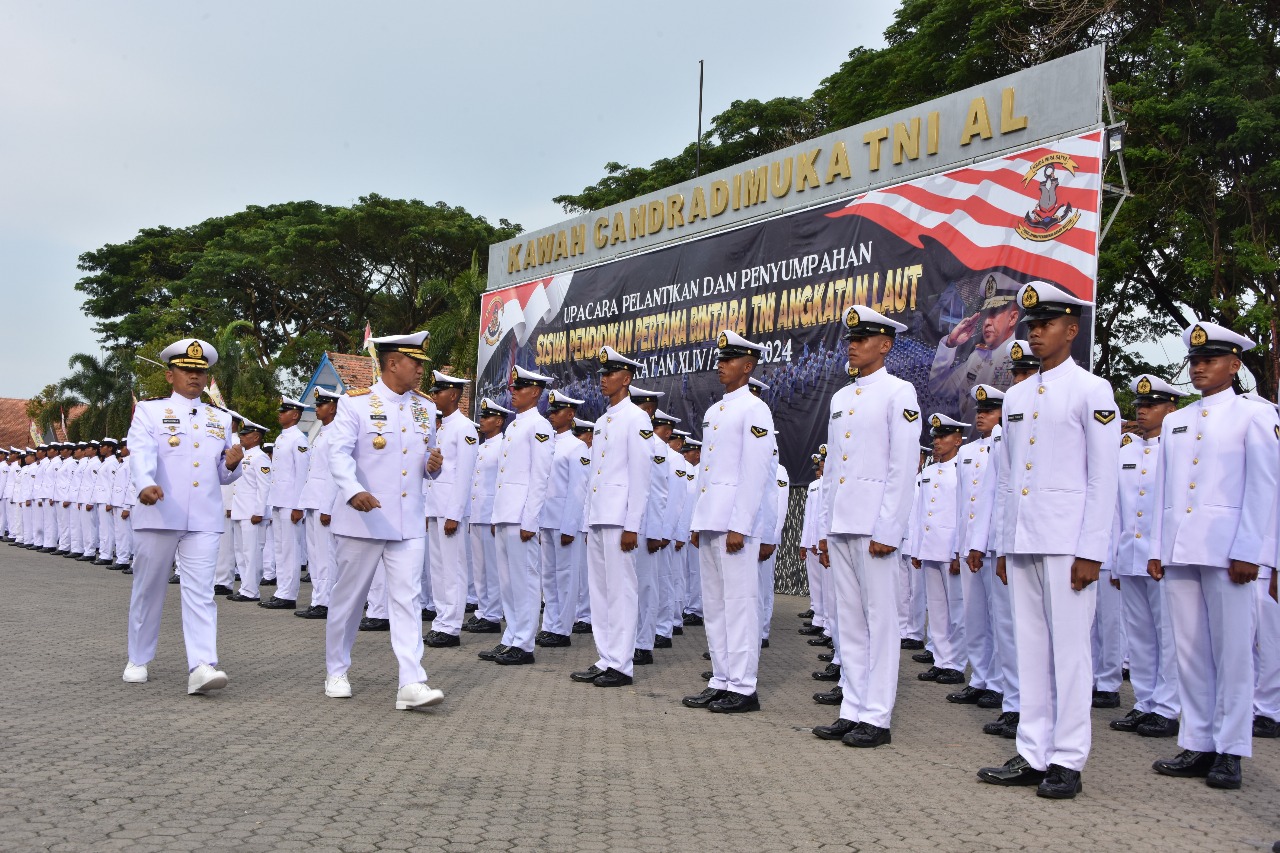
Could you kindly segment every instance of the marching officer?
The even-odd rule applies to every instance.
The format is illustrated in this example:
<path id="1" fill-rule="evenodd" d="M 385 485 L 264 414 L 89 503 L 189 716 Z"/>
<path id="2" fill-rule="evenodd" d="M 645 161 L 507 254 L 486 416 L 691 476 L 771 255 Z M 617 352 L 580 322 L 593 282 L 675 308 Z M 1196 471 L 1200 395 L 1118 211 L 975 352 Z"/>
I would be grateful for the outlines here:
<path id="1" fill-rule="evenodd" d="M 301 549 L 304 528 L 301 524 L 305 515 L 299 499 L 307 478 L 309 444 L 298 424 L 307 404 L 291 398 L 282 397 L 278 412 L 278 421 L 282 430 L 275 442 L 275 450 L 272 456 L 272 480 L 269 498 L 273 525 L 277 591 L 270 599 L 259 602 L 259 606 L 268 609 L 295 609 L 300 586 L 302 558 Z"/>
<path id="2" fill-rule="evenodd" d="M 1190 381 L 1203 398 L 1164 418 L 1155 496 L 1156 516 L 1148 551 L 1150 576 L 1163 581 L 1176 649 L 1182 717 L 1178 743 L 1184 750 L 1174 758 L 1155 762 L 1154 769 L 1165 776 L 1202 777 L 1211 788 L 1238 789 L 1242 783 L 1241 758 L 1252 755 L 1253 645 L 1256 610 L 1253 588 L 1261 564 L 1275 560 L 1274 510 L 1280 462 L 1280 426 L 1271 407 L 1237 396 L 1233 387 L 1242 364 L 1240 355 L 1254 346 L 1252 340 L 1216 324 L 1200 320 L 1183 331 L 1183 343 L 1188 347 Z"/>
<path id="3" fill-rule="evenodd" d="M 336 568 L 336 554 L 334 538 L 331 530 L 332 512 L 335 490 L 328 458 L 330 439 L 329 428 L 335 418 L 340 394 L 317 386 L 313 391 L 316 418 L 321 422 L 321 430 L 310 447 L 306 481 L 299 496 L 299 506 L 306 514 L 304 522 L 312 596 L 310 606 L 304 610 L 296 610 L 295 615 L 302 618 L 317 619 L 327 618 L 329 598 Z"/>
<path id="4" fill-rule="evenodd" d="M 1003 785 L 1036 785 L 1039 797 L 1070 799 L 1082 790 L 1081 773 L 1089 752 L 1092 673 L 1089 637 L 1096 605 L 1096 583 L 1101 563 L 1106 559 L 1117 492 L 1117 461 L 1120 444 L 1118 412 L 1110 385 L 1081 368 L 1071 358 L 1071 344 L 1079 332 L 1082 310 L 1091 305 L 1048 283 L 1037 281 L 1022 286 L 1018 298 L 1028 324 L 1031 347 L 1042 362 L 1039 374 L 1007 390 L 1002 413 L 1002 437 L 997 500 L 1002 502 L 1003 574 L 1012 594 L 1022 709 L 1017 738 L 1018 755 L 1001 767 L 982 768 L 978 775 L 985 782 Z"/>
<path id="5" fill-rule="evenodd" d="M 571 632 L 577 606 L 577 578 L 575 573 L 579 552 L 585 545 L 581 531 L 585 509 L 587 485 L 591 461 L 589 448 L 573 434 L 574 414 L 584 401 L 572 398 L 562 392 L 553 391 L 548 394 L 548 419 L 555 433 L 553 437 L 553 458 L 540 523 L 542 586 L 544 606 L 542 628 L 534 642 L 546 648 L 571 646 Z"/>
<path id="6" fill-rule="evenodd" d="M 891 742 L 891 719 L 896 693 L 901 641 L 899 634 L 897 552 L 905 536 L 914 483 L 919 466 L 920 411 L 913 385 L 888 373 L 884 361 L 904 325 L 864 306 L 851 306 L 844 315 L 851 382 L 836 392 L 830 404 L 823 539 L 819 543 L 822 562 L 830 567 L 835 590 L 842 699 L 839 718 L 833 725 L 814 728 L 816 736 L 870 749 Z"/>
<path id="7" fill-rule="evenodd" d="M 155 655 L 167 582 L 176 555 L 181 561 L 183 576 L 181 587 L 183 633 L 189 667 L 188 694 L 202 694 L 225 687 L 229 678 L 217 668 L 216 613 L 213 591 L 217 544 L 224 525 L 220 485 L 239 478 L 243 451 L 231 439 L 229 414 L 198 399 L 208 382 L 208 371 L 217 361 L 216 349 L 200 339 L 186 338 L 166 347 L 158 357 L 169 365 L 165 376 L 173 391 L 169 396 L 140 402 L 135 409 L 128 437 L 133 481 L 140 491 L 133 515 L 135 555 L 133 561 L 134 575 L 129 615 L 128 660 L 122 679 L 130 684 L 148 681 L 148 665 Z"/>
<path id="8" fill-rule="evenodd" d="M 423 347 L 427 331 L 407 335 L 373 338 L 381 375 L 371 388 L 348 389 L 329 428 L 332 433 L 328 454 L 335 490 L 331 527 L 335 540 L 337 572 L 331 592 L 326 631 L 326 696 L 348 699 L 352 694 L 348 676 L 352 649 L 375 570 L 381 563 L 385 574 L 392 648 L 398 662 L 399 687 L 395 704 L 396 711 L 430 707 L 443 701 L 443 691 L 430 687 L 421 661 L 423 653 L 420 600 L 425 530 L 423 476 L 438 471 L 442 463 L 435 445 L 435 405 L 418 390 L 427 356 Z"/>
<path id="9" fill-rule="evenodd" d="M 702 481 L 693 511 L 691 540 L 699 549 L 707 642 L 712 664 L 712 676 L 702 693 L 682 699 L 684 705 L 720 713 L 739 713 L 759 710 L 757 678 L 760 650 L 759 567 L 765 530 L 772 527 L 777 498 L 774 426 L 769 407 L 749 390 L 748 381 L 766 348 L 726 329 L 717 338 L 717 376 L 726 393 L 702 418 L 706 450 L 701 462 Z"/>

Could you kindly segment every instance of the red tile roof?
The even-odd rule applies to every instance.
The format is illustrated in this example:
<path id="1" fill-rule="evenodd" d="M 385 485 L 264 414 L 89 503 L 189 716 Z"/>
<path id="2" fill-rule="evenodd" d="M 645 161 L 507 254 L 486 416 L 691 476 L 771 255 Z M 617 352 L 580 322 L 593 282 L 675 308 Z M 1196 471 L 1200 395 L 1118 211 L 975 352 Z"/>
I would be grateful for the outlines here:
<path id="1" fill-rule="evenodd" d="M 25 447 L 31 444 L 29 429 L 30 420 L 27 416 L 26 411 L 28 400 L 15 398 L 0 398 L 0 447 L 7 448 L 11 446 Z"/>
<path id="2" fill-rule="evenodd" d="M 373 360 L 367 356 L 329 352 L 327 355 L 343 383 L 348 388 L 369 387 L 373 382 Z"/>

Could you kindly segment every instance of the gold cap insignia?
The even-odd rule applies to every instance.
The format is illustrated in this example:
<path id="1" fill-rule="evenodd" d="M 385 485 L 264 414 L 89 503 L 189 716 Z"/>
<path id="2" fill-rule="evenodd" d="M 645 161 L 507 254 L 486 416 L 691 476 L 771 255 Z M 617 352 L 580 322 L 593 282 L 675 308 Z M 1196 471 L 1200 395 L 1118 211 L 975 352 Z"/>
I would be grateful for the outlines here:
<path id="1" fill-rule="evenodd" d="M 1152 389 L 1152 385 L 1149 379 L 1145 376 L 1137 383 L 1137 393 L 1145 395 L 1150 393 Z"/>
<path id="2" fill-rule="evenodd" d="M 819 446 L 819 454 L 823 457 L 827 456 L 828 451 L 826 443 Z"/>
<path id="3" fill-rule="evenodd" d="M 556 403 L 556 395 L 554 391 L 551 391 L 548 396 L 548 403 Z"/>
<path id="4" fill-rule="evenodd" d="M 857 306 L 851 306 L 845 311 L 844 322 L 846 326 L 852 326 L 857 324 L 861 319 L 857 311 Z"/>
<path id="5" fill-rule="evenodd" d="M 931 426 L 935 428 L 941 427 L 942 423 L 940 417 L 934 414 L 930 421 Z"/>
<path id="6" fill-rule="evenodd" d="M 1029 285 L 1025 289 L 1021 301 L 1022 307 L 1026 309 L 1034 308 L 1039 303 L 1039 297 L 1037 292 L 1033 286 Z"/>
<path id="7" fill-rule="evenodd" d="M 608 362 L 609 358 L 608 354 L 606 350 L 602 348 L 599 353 L 599 361 L 603 364 Z"/>
<path id="8" fill-rule="evenodd" d="M 1206 332 L 1198 323 L 1193 329 L 1190 336 L 1190 342 L 1192 346 L 1203 346 L 1209 340 Z"/>
<path id="9" fill-rule="evenodd" d="M 1010 356 L 1012 360 L 1017 361 L 1024 359 L 1024 351 L 1019 343 L 1015 343 L 1010 350 Z"/>
<path id="10" fill-rule="evenodd" d="M 985 401 L 988 397 L 986 390 L 983 387 L 979 386 L 975 393 L 975 397 L 977 401 Z"/>
<path id="11" fill-rule="evenodd" d="M 995 296 L 997 291 L 997 283 L 994 276 L 989 276 L 984 285 L 984 296 L 989 299 Z"/>
<path id="12" fill-rule="evenodd" d="M 201 345 L 198 341 L 193 341 L 187 348 L 186 350 L 188 357 L 195 359 L 200 359 L 204 357 L 203 349 Z"/>
<path id="13" fill-rule="evenodd" d="M 717 342 L 717 347 L 724 348 L 728 346 L 728 339 L 726 334 L 722 332 L 719 336 Z"/>
<path id="14" fill-rule="evenodd" d="M 519 376 L 517 368 L 513 367 L 511 373 L 511 382 L 514 383 L 518 380 Z"/>

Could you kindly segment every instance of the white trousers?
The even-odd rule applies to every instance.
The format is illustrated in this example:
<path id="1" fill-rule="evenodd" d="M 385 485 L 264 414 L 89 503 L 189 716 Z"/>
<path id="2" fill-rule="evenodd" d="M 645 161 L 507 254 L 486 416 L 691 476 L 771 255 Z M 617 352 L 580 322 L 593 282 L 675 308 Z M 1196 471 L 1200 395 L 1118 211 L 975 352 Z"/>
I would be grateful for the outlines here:
<path id="1" fill-rule="evenodd" d="M 496 559 L 496 541 L 490 530 L 490 524 L 468 524 L 471 541 L 471 558 L 478 600 L 476 618 L 499 623 L 502 618 L 502 609 Z"/>
<path id="2" fill-rule="evenodd" d="M 990 585 L 991 593 L 989 604 L 992 615 L 997 657 L 1000 673 L 1000 690 L 1004 696 L 1001 711 L 1006 712 L 1020 712 L 1021 700 L 1018 672 L 1017 643 L 1013 620 L 1011 591 L 1009 586 L 994 575 L 998 559 L 992 551 L 984 556 L 983 572 L 991 571 Z"/>
<path id="3" fill-rule="evenodd" d="M 683 615 L 687 598 L 687 572 L 686 565 L 692 547 L 686 542 L 679 551 L 675 550 L 675 543 L 672 544 L 668 562 L 669 576 L 671 580 L 672 598 L 665 616 L 665 623 L 660 618 L 659 633 L 665 636 L 671 636 L 675 627 L 683 624 Z"/>
<path id="4" fill-rule="evenodd" d="M 262 551 L 261 557 L 262 573 L 262 579 L 276 580 L 275 539 L 275 525 L 272 524 L 271 516 L 269 513 L 258 526 L 258 541 Z"/>
<path id="5" fill-rule="evenodd" d="M 287 600 L 297 600 L 300 588 L 301 562 L 300 538 L 303 531 L 301 524 L 293 524 L 290 519 L 292 509 L 273 507 L 272 514 L 274 537 L 274 550 L 277 585 L 275 597 Z"/>
<path id="6" fill-rule="evenodd" d="M 431 630 L 459 637 L 465 613 L 467 586 L 466 540 L 468 535 L 466 522 L 460 522 L 453 536 L 447 536 L 444 530 L 445 518 L 430 518 L 428 530 L 431 597 L 436 614 Z"/>
<path id="7" fill-rule="evenodd" d="M 938 668 L 963 671 L 965 667 L 964 600 L 962 592 L 962 576 L 949 574 L 949 562 L 923 561 L 921 571 L 925 584 L 929 635 L 934 647 L 935 664 Z"/>
<path id="8" fill-rule="evenodd" d="M 592 623 L 591 612 L 591 595 L 588 574 L 587 552 L 589 547 L 590 532 L 582 532 L 578 538 L 582 544 L 575 556 L 575 572 L 577 579 L 577 602 L 575 616 L 575 622 L 584 622 L 588 624 Z"/>
<path id="9" fill-rule="evenodd" d="M 57 520 L 57 507 L 60 503 L 50 500 L 46 500 L 43 507 L 43 536 L 42 547 L 56 549 L 60 536 Z"/>
<path id="10" fill-rule="evenodd" d="M 926 593 L 924 576 L 911 565 L 910 558 L 899 550 L 894 556 L 899 562 L 898 568 L 899 576 L 897 607 L 900 639 L 925 640 Z"/>
<path id="11" fill-rule="evenodd" d="M 434 597 L 431 580 L 431 567 L 432 543 L 428 533 L 423 539 L 424 545 L 421 581 L 421 588 L 419 597 L 420 609 L 434 609 Z"/>
<path id="12" fill-rule="evenodd" d="M 375 567 L 366 598 L 366 616 L 372 619 L 389 619 L 388 594 L 384 562 L 380 559 Z"/>
<path id="13" fill-rule="evenodd" d="M 840 683 L 843 696 L 839 717 L 889 729 L 896 696 L 900 656 L 900 641 L 897 608 L 899 597 L 900 557 L 896 552 L 886 557 L 872 557 L 868 551 L 870 536 L 833 534 L 827 538 L 833 584 L 835 588 L 841 663 Z"/>
<path id="14" fill-rule="evenodd" d="M 97 553 L 99 541 L 98 520 L 96 509 L 87 509 L 82 506 L 79 512 L 82 537 L 82 544 L 85 554 L 93 555 Z"/>
<path id="15" fill-rule="evenodd" d="M 809 609 L 813 611 L 812 624 L 819 627 L 824 627 L 826 623 L 825 616 L 825 603 L 823 599 L 823 585 L 826 574 L 817 557 L 811 552 L 806 549 L 804 558 L 808 583 L 810 602 Z"/>
<path id="16" fill-rule="evenodd" d="M 654 633 L 670 639 L 675 623 L 675 611 L 676 587 L 673 575 L 676 569 L 674 544 L 669 544 L 658 553 L 656 585 L 657 606 L 654 629 Z"/>
<path id="17" fill-rule="evenodd" d="M 699 548 L 691 545 L 687 546 L 693 548 L 686 562 L 686 580 L 687 598 L 684 612 L 700 616 L 704 614 L 703 588 L 700 577 L 702 569 L 702 562 Z"/>
<path id="18" fill-rule="evenodd" d="M 496 525 L 496 555 L 503 608 L 506 620 L 502 643 L 529 652 L 533 651 L 541 600 L 540 591 L 540 544 L 536 536 L 528 541 L 521 541 L 519 523 L 505 523 Z"/>
<path id="19" fill-rule="evenodd" d="M 824 606 L 826 618 L 824 628 L 824 635 L 832 639 L 832 663 L 842 667 L 842 662 L 840 650 L 839 615 L 836 586 L 832 569 L 830 567 L 823 569 L 825 573 L 822 585 L 824 596 Z M 829 539 L 828 546 L 830 554 L 831 543 Z"/>
<path id="20" fill-rule="evenodd" d="M 972 669 L 969 686 L 982 690 L 991 690 L 1004 693 L 999 675 L 999 661 L 996 651 L 994 617 L 991 609 L 992 583 L 1000 584 L 994 573 L 994 565 L 984 561 L 983 568 L 974 574 L 961 559 L 961 579 L 963 590 L 964 612 L 964 649 L 967 660 Z"/>
<path id="21" fill-rule="evenodd" d="M 774 579 L 777 555 L 777 549 L 767 560 L 757 562 L 758 580 L 758 605 L 760 629 L 760 636 L 763 641 L 769 639 L 774 606 Z"/>
<path id="22" fill-rule="evenodd" d="M 306 510 L 305 529 L 308 557 L 309 572 L 311 579 L 311 606 L 328 606 L 334 577 L 336 570 L 336 546 L 334 537 L 329 528 L 321 524 L 319 510 Z"/>
<path id="23" fill-rule="evenodd" d="M 64 551 L 70 551 L 72 538 L 71 529 L 72 507 L 63 507 L 62 502 L 58 500 L 55 504 L 56 521 L 58 530 L 58 549 Z"/>
<path id="24" fill-rule="evenodd" d="M 634 649 L 652 651 L 654 645 L 658 607 L 658 595 L 657 588 L 663 551 L 651 554 L 647 550 L 645 537 L 640 535 L 636 561 L 637 583 L 637 623 Z"/>
<path id="25" fill-rule="evenodd" d="M 1111 573 L 1103 569 L 1097 583 L 1097 604 L 1091 635 L 1094 686 L 1095 690 L 1113 692 L 1118 691 L 1122 682 L 1122 674 L 1125 657 L 1125 643 L 1123 609 L 1120 591 L 1110 584 Z"/>
<path id="26" fill-rule="evenodd" d="M 133 555 L 133 532 L 131 520 L 122 517 L 127 508 L 117 507 L 114 524 L 115 532 L 116 563 L 123 565 L 131 563 Z M 130 515 L 132 515 L 131 509 L 129 509 Z"/>
<path id="27" fill-rule="evenodd" d="M 1046 770 L 1050 763 L 1078 771 L 1084 767 L 1091 746 L 1092 665 L 1089 635 L 1096 607 L 1097 582 L 1078 592 L 1071 590 L 1072 555 L 1015 555 L 1006 556 L 1006 573 L 1011 589 L 1020 685 L 1020 718 L 1017 737 L 1017 751 L 1036 770 Z"/>
<path id="28" fill-rule="evenodd" d="M 108 511 L 105 504 L 97 504 L 94 511 L 97 516 L 97 527 L 99 534 L 99 558 L 104 559 L 113 559 L 115 551 L 114 538 L 114 521 L 116 510 Z"/>
<path id="29" fill-rule="evenodd" d="M 1164 585 L 1147 576 L 1122 576 L 1120 594 L 1129 652 L 1131 683 L 1135 698 L 1134 709 L 1142 713 L 1156 713 L 1175 720 L 1180 714 L 1176 654 L 1172 629 L 1164 599 L 1165 593 Z"/>
<path id="30" fill-rule="evenodd" d="M 579 533 L 568 546 L 561 545 L 560 530 L 545 528 L 541 530 L 541 575 L 544 606 L 542 624 L 542 630 L 559 635 L 570 635 L 578 604 L 578 579 L 577 570 L 580 552 L 584 549 L 583 536 Z"/>
<path id="31" fill-rule="evenodd" d="M 170 573 L 176 555 L 182 560 L 183 572 L 180 588 L 183 633 L 189 672 L 202 664 L 217 665 L 218 657 L 216 647 L 217 611 L 213 593 L 214 566 L 220 534 L 212 532 L 195 532 L 160 530 L 137 530 L 134 534 L 137 552 L 134 557 L 128 628 L 128 660 L 134 664 L 145 665 L 154 659 L 158 642 L 162 611 Z"/>
<path id="32" fill-rule="evenodd" d="M 419 595 L 424 542 L 422 538 L 393 541 L 336 536 L 337 575 L 332 589 L 326 628 L 326 667 L 329 676 L 345 674 L 350 668 L 351 652 L 358 630 L 362 607 L 368 594 L 376 567 L 383 564 L 386 579 L 391 645 L 398 663 L 399 686 L 427 681 L 427 676 L 422 664 L 423 646 Z"/>
<path id="33" fill-rule="evenodd" d="M 1166 600 L 1176 646 L 1182 719 L 1177 743 L 1184 749 L 1251 757 L 1254 680 L 1253 642 L 1257 605 L 1253 584 L 1234 584 L 1224 568 L 1200 566 L 1166 565 L 1165 570 Z"/>
<path id="34" fill-rule="evenodd" d="M 235 569 L 240 575 L 241 582 L 239 593 L 244 596 L 256 598 L 260 596 L 260 582 L 263 576 L 262 558 L 263 552 L 259 539 L 263 532 L 264 522 L 254 526 L 249 519 L 233 520 L 233 547 L 235 559 Z"/>
<path id="35" fill-rule="evenodd" d="M 1257 621 L 1254 658 L 1256 674 L 1254 700 L 1254 714 L 1280 721 L 1280 605 L 1268 595 L 1268 581 L 1261 578 L 1254 584 L 1257 602 Z"/>
<path id="36" fill-rule="evenodd" d="M 84 554 L 83 533 L 80 517 L 84 511 L 81 505 L 72 502 L 67 510 L 68 514 L 67 521 L 69 544 L 70 552 L 77 555 Z"/>
<path id="37" fill-rule="evenodd" d="M 235 555 L 235 530 L 237 522 L 229 518 L 224 511 L 224 531 L 219 543 L 215 567 L 215 586 L 225 586 L 230 588 L 234 586 L 236 560 Z"/>
<path id="38" fill-rule="evenodd" d="M 756 694 L 760 647 L 759 583 L 758 560 L 759 540 L 755 537 L 744 537 L 744 547 L 734 554 L 728 553 L 726 546 L 727 532 L 700 531 L 699 537 L 705 630 L 714 674 L 707 685 L 711 688 L 746 695 Z"/>
<path id="39" fill-rule="evenodd" d="M 623 529 L 619 526 L 592 525 L 587 541 L 588 579 L 594 640 L 599 658 L 595 665 L 601 669 L 611 669 L 629 676 L 633 674 L 634 644 L 638 611 L 637 553 L 643 545 L 629 552 L 622 552 L 620 545 Z"/>

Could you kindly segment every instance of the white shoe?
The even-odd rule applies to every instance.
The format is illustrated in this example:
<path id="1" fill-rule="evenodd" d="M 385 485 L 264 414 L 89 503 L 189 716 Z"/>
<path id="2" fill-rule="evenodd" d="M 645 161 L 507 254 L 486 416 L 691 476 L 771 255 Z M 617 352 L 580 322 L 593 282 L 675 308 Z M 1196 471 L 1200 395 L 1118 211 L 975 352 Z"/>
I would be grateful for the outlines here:
<path id="1" fill-rule="evenodd" d="M 139 684 L 147 682 L 149 677 L 146 665 L 138 665 L 128 661 L 123 673 L 123 682 L 128 683 Z"/>
<path id="2" fill-rule="evenodd" d="M 207 664 L 202 664 L 190 673 L 188 683 L 188 695 L 206 694 L 211 691 L 223 688 L 227 685 L 229 680 L 225 672 L 218 670 Z"/>
<path id="3" fill-rule="evenodd" d="M 350 698 L 352 695 L 351 687 L 346 673 L 327 677 L 325 681 L 325 696 L 332 698 Z"/>
<path id="4" fill-rule="evenodd" d="M 396 710 L 404 710 L 429 707 L 436 705 L 443 701 L 444 695 L 442 691 L 430 687 L 424 682 L 410 684 L 400 688 L 397 695 Z"/>

